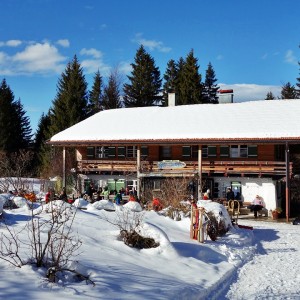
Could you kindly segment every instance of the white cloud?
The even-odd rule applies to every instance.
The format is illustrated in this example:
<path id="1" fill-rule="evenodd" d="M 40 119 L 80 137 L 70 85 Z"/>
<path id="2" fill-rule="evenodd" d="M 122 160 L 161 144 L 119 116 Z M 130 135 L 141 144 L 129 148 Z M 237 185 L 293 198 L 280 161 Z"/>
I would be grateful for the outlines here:
<path id="1" fill-rule="evenodd" d="M 118 71 L 119 69 L 120 73 L 125 74 L 129 74 L 132 70 L 132 68 L 131 63 L 125 62 L 121 62 L 118 66 Z"/>
<path id="2" fill-rule="evenodd" d="M 286 53 L 285 58 L 285 62 L 290 63 L 288 64 L 298 65 L 298 62 L 295 56 L 294 55 L 292 50 L 288 50 Z"/>
<path id="3" fill-rule="evenodd" d="M 48 43 L 35 43 L 37 44 L 30 45 L 25 48 L 24 51 L 16 53 L 11 59 L 15 64 L 13 67 L 16 73 L 22 74 L 37 73 L 45 74 L 51 72 L 60 73 L 65 66 L 60 62 L 64 62 L 66 58 L 61 55 L 58 51 L 56 47 Z"/>
<path id="4" fill-rule="evenodd" d="M 83 48 L 80 52 L 81 55 L 89 56 L 93 57 L 90 59 L 86 59 L 82 60 L 81 64 L 87 74 L 95 73 L 99 70 L 102 75 L 104 76 L 108 76 L 111 69 L 111 67 L 107 65 L 103 62 L 103 56 L 102 52 L 94 48 L 90 48 L 90 49 Z"/>
<path id="5" fill-rule="evenodd" d="M 148 40 L 144 38 L 143 38 L 141 33 L 137 34 L 136 33 L 136 38 L 132 41 L 142 45 L 146 48 L 150 49 L 151 51 L 156 50 L 160 51 L 158 52 L 162 52 L 166 53 L 171 51 L 172 49 L 169 47 L 164 46 L 163 42 L 159 41 L 152 40 Z"/>
<path id="6" fill-rule="evenodd" d="M 272 92 L 273 94 L 276 98 L 280 95 L 282 87 L 280 86 L 268 85 L 246 84 L 245 83 L 241 84 L 229 84 L 219 83 L 220 89 L 233 89 L 234 96 L 233 99 L 234 102 L 240 102 L 256 100 L 263 100 L 265 99 L 268 92 Z"/>
<path id="7" fill-rule="evenodd" d="M 81 55 L 85 55 L 94 57 L 95 58 L 101 58 L 102 56 L 102 52 L 98 50 L 94 49 L 96 48 L 91 48 L 89 49 L 83 48 L 80 52 Z"/>
<path id="8" fill-rule="evenodd" d="M 16 47 L 22 44 L 22 41 L 18 40 L 9 40 L 5 42 L 0 42 L 0 47 L 5 47 L 3 46 L 12 47 Z"/>
<path id="9" fill-rule="evenodd" d="M 70 43 L 68 39 L 61 39 L 56 42 L 56 43 L 61 46 L 67 48 L 70 46 Z"/>

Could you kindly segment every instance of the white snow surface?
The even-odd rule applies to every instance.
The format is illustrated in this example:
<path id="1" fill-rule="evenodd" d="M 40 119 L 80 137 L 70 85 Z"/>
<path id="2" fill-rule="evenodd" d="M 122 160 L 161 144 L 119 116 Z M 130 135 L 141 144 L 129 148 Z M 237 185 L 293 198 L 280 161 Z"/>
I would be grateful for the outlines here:
<path id="1" fill-rule="evenodd" d="M 190 219 L 184 216 L 181 221 L 176 221 L 152 211 L 142 211 L 144 222 L 141 232 L 146 236 L 154 238 L 160 245 L 156 248 L 139 250 L 126 246 L 119 238 L 119 229 L 115 222 L 123 211 L 130 211 L 120 206 L 115 211 L 96 208 L 95 204 L 85 203 L 79 200 L 86 210 L 77 210 L 73 226 L 73 230 L 83 242 L 79 253 L 70 267 L 74 267 L 83 274 L 89 275 L 96 285 L 75 281 L 70 278 L 64 282 L 50 283 L 45 280 L 45 268 L 37 269 L 30 264 L 17 269 L 1 259 L 0 268 L 0 299 L 105 299 L 190 299 L 300 299 L 300 277 L 299 273 L 300 261 L 300 226 L 281 222 L 274 222 L 264 218 L 239 220 L 239 225 L 254 226 L 252 230 L 232 226 L 228 233 L 214 242 L 207 238 L 203 244 L 190 239 Z M 15 232 L 19 232 L 19 237 L 28 242 L 27 230 L 19 230 L 25 227 L 31 214 L 30 206 L 23 206 L 13 210 L 4 210 L 0 225 L 0 232 L 8 233 L 4 223 L 10 224 Z M 42 206 L 35 202 L 33 212 L 39 212 L 39 218 L 44 218 L 50 214 L 48 205 Z M 222 209 L 207 202 L 204 207 L 210 207 L 218 213 Z M 63 203 L 59 200 L 53 203 L 58 206 L 71 204 Z M 24 250 L 20 249 L 20 253 L 24 254 Z"/>
<path id="2" fill-rule="evenodd" d="M 118 141 L 135 140 L 140 141 L 163 140 L 170 140 L 174 139 L 187 140 L 232 139 L 244 138 L 263 139 L 300 138 L 300 122 L 298 122 L 300 111 L 300 100 L 263 100 L 259 101 L 254 101 L 226 104 L 208 104 L 188 105 L 169 107 L 143 107 L 114 109 L 102 111 L 75 125 L 53 136 L 49 142 L 78 141 Z"/>

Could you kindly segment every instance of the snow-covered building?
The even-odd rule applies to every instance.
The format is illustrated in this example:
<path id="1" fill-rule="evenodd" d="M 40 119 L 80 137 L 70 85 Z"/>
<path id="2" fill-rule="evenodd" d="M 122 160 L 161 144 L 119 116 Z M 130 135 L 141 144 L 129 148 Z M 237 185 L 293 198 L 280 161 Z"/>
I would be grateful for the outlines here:
<path id="1" fill-rule="evenodd" d="M 289 180 L 292 175 L 292 165 L 289 159 L 289 145 L 300 143 L 300 100 L 274 100 L 270 101 L 255 101 L 216 105 L 208 104 L 162 107 L 145 107 L 114 109 L 102 111 L 75 125 L 53 136 L 48 143 L 54 146 L 64 147 L 75 147 L 77 160 L 76 172 L 85 176 L 99 185 L 110 183 L 119 188 L 122 184 L 136 187 L 139 197 L 146 195 L 146 190 L 157 190 L 167 177 L 189 178 L 198 198 L 205 189 L 210 188 L 212 198 L 224 198 L 228 186 L 245 201 L 251 201 L 257 193 L 265 199 L 268 210 L 279 206 L 283 207 L 289 216 Z"/>

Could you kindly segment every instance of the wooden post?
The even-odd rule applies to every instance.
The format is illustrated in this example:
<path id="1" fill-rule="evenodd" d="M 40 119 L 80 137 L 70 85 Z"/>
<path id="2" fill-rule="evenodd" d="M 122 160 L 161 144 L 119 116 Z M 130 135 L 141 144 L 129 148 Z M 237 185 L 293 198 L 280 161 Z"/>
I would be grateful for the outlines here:
<path id="1" fill-rule="evenodd" d="M 201 199 L 202 199 L 202 148 L 200 144 L 198 147 L 198 200 Z"/>
<path id="2" fill-rule="evenodd" d="M 194 209 L 192 205 L 191 206 L 191 216 L 190 231 L 190 238 L 193 239 L 194 237 L 194 222 L 193 224 L 194 216 Z"/>
<path id="3" fill-rule="evenodd" d="M 141 189 L 140 185 L 141 185 L 140 179 L 140 175 L 141 159 L 141 149 L 140 145 L 138 146 L 137 147 L 137 196 L 140 201 L 140 193 Z"/>
<path id="4" fill-rule="evenodd" d="M 199 220 L 198 224 L 199 222 L 198 235 L 198 240 L 200 243 L 204 243 L 204 228 L 203 219 L 204 213 L 204 209 L 205 208 L 201 207 L 199 209 Z"/>
<path id="5" fill-rule="evenodd" d="M 285 154 L 286 170 L 286 207 L 286 222 L 289 222 L 290 208 L 290 170 L 289 163 L 290 165 L 289 149 L 289 145 L 287 141 L 286 144 Z"/>
<path id="6" fill-rule="evenodd" d="M 63 174 L 62 183 L 63 187 L 66 187 L 66 150 L 64 146 L 63 149 Z"/>

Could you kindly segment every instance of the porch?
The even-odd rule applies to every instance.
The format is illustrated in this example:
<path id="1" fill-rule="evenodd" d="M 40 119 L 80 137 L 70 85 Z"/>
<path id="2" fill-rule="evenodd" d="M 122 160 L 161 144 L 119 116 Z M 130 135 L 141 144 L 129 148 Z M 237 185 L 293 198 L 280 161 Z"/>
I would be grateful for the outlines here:
<path id="1" fill-rule="evenodd" d="M 78 171 L 83 173 L 88 172 L 108 172 L 112 175 L 114 172 L 127 173 L 135 173 L 139 171 L 141 177 L 164 176 L 175 176 L 179 174 L 182 176 L 191 176 L 199 171 L 198 161 L 180 161 L 181 165 L 175 165 L 168 167 L 161 167 L 161 162 L 157 161 L 140 160 L 140 169 L 138 170 L 138 164 L 136 160 L 80 160 L 78 163 Z M 201 171 L 211 176 L 214 174 L 224 176 L 240 174 L 241 176 L 249 175 L 264 176 L 262 175 L 275 176 L 273 175 L 285 176 L 286 172 L 286 162 L 270 161 L 204 161 L 201 162 Z M 292 175 L 292 163 L 289 163 L 289 171 Z"/>

